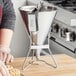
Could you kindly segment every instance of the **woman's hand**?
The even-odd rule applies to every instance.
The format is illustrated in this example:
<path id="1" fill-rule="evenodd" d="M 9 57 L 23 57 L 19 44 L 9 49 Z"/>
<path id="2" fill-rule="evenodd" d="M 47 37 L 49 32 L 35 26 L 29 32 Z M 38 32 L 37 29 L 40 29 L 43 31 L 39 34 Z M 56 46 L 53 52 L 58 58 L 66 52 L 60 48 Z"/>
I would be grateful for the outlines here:
<path id="1" fill-rule="evenodd" d="M 0 76 L 6 76 L 7 74 L 6 70 L 4 69 L 6 68 L 0 67 Z"/>
<path id="2" fill-rule="evenodd" d="M 0 61 L 1 59 L 4 63 L 8 64 L 6 63 L 12 62 L 14 58 L 13 57 L 10 53 L 0 51 Z"/>
<path id="3" fill-rule="evenodd" d="M 10 76 L 9 72 L 5 64 L 0 60 L 0 76 Z"/>

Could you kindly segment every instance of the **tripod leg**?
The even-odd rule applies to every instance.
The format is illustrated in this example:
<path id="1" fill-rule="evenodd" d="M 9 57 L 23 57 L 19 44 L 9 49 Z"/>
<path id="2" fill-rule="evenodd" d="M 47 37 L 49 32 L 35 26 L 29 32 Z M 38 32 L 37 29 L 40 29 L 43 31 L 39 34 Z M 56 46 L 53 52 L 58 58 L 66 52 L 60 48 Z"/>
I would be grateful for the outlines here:
<path id="1" fill-rule="evenodd" d="M 28 58 L 31 52 L 31 49 L 30 49 L 27 54 L 27 56 L 26 56 L 22 66 L 22 70 L 24 70 L 27 58 Z M 27 64 L 27 66 L 28 66 L 28 65 Z"/>
<path id="2" fill-rule="evenodd" d="M 52 67 L 57 68 L 57 64 L 54 58 L 51 50 L 50 49 L 49 47 L 48 49 L 49 53 L 55 65 L 55 66 Z M 50 41 L 49 42 L 50 34 L 49 32 L 48 35 L 48 45 Z"/>
<path id="3" fill-rule="evenodd" d="M 57 68 L 57 63 L 56 62 L 50 49 L 48 49 L 48 50 L 53 61 L 55 65 L 55 66 L 52 67 Z"/>

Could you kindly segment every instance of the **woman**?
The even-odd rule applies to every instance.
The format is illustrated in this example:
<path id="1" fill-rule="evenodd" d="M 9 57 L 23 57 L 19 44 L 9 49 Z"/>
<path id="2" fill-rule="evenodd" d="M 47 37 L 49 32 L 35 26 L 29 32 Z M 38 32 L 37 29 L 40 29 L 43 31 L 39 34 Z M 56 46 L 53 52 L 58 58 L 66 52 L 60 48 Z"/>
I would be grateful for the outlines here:
<path id="1" fill-rule="evenodd" d="M 10 47 L 11 39 L 13 34 L 15 22 L 15 18 L 16 19 L 14 10 L 13 5 L 11 1 L 12 0 L 0 0 L 0 61 L 5 62 L 3 63 L 8 63 L 12 61 L 13 59 L 13 57 L 10 53 Z M 4 67 L 3 69 L 3 65 L 2 67 L 0 63 L 0 76 L 9 76 L 7 75 L 6 75 L 6 71 Z"/>

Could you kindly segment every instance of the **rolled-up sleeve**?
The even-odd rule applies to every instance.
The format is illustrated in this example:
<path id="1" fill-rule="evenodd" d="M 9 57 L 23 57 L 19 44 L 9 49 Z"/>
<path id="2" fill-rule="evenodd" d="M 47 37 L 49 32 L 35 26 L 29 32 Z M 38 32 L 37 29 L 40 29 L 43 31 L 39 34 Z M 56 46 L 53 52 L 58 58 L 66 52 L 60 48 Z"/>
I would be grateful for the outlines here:
<path id="1" fill-rule="evenodd" d="M 15 12 L 13 6 L 13 2 L 12 4 L 11 0 L 4 0 L 3 6 L 3 10 L 2 14 L 3 12 L 2 19 L 1 23 L 0 28 L 4 28 L 14 30 L 16 17 Z"/>

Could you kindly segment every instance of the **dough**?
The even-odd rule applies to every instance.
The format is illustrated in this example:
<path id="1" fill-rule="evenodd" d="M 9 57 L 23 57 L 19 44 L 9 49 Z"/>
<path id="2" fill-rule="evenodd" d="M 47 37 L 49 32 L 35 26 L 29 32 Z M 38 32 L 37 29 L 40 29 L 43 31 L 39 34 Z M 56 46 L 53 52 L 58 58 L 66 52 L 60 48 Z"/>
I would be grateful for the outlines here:
<path id="1" fill-rule="evenodd" d="M 20 70 L 15 68 L 10 65 L 7 65 L 7 68 L 10 74 L 10 76 L 20 76 Z"/>

